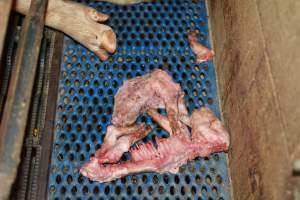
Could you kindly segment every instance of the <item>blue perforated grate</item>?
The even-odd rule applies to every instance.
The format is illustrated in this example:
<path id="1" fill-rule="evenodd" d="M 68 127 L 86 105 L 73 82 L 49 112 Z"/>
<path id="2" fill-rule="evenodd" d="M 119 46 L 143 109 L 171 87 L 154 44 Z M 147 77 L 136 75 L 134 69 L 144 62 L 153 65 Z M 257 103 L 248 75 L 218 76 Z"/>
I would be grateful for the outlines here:
<path id="1" fill-rule="evenodd" d="M 110 122 L 113 109 L 113 100 L 114 96 L 124 80 L 148 73 L 155 68 L 160 68 L 168 72 L 176 82 L 180 83 L 185 92 L 185 100 L 189 111 L 200 106 L 207 105 L 219 116 L 214 69 L 212 62 L 207 62 L 200 65 L 195 64 L 195 57 L 188 45 L 186 38 L 186 29 L 196 29 L 200 31 L 199 38 L 203 44 L 209 47 L 208 28 L 205 1 L 162 1 L 125 7 L 116 6 L 108 3 L 94 2 L 88 4 L 111 16 L 109 23 L 118 35 L 118 45 L 117 54 L 110 57 L 108 61 L 102 62 L 92 53 L 69 38 L 65 36 L 63 59 L 60 77 L 56 119 L 56 123 L 48 187 L 48 199 L 165 199 L 229 199 L 229 183 L 225 153 L 216 154 L 206 159 L 199 158 L 181 167 L 179 174 L 171 174 L 143 173 L 126 177 L 109 183 L 92 182 L 79 174 L 79 169 L 93 154 L 101 145 L 107 126 Z M 151 140 L 154 135 L 166 136 L 166 133 L 157 127 L 145 140 Z M 144 116 L 138 119 L 151 124 L 151 118 Z"/>

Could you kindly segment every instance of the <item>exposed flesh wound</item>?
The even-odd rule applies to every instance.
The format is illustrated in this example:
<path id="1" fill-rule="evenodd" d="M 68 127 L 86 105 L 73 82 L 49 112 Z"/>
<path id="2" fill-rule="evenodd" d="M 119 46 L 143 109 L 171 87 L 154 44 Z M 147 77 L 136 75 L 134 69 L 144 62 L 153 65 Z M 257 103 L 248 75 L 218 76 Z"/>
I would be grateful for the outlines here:
<path id="1" fill-rule="evenodd" d="M 113 163 L 117 162 L 124 152 L 128 151 L 130 146 L 138 140 L 145 136 L 150 130 L 145 130 L 145 126 L 137 125 L 132 125 L 139 114 L 154 108 L 165 108 L 168 113 L 168 119 L 164 119 L 168 124 L 170 134 L 173 134 L 175 129 L 178 133 L 185 131 L 186 128 L 177 118 L 187 113 L 183 100 L 183 93 L 182 93 L 179 85 L 173 82 L 171 77 L 165 72 L 161 70 L 154 70 L 153 72 L 147 75 L 129 80 L 124 82 L 123 86 L 119 90 L 115 98 L 115 104 L 112 121 L 113 125 L 109 126 L 102 145 L 100 149 L 95 153 L 100 163 Z M 178 112 L 182 112 L 182 114 L 178 114 Z"/>
<path id="2" fill-rule="evenodd" d="M 116 164 L 110 164 L 104 165 L 99 163 L 96 158 L 92 158 L 91 161 L 83 166 L 80 171 L 83 175 L 88 177 L 92 180 L 103 182 L 107 182 L 131 174 L 142 172 L 148 172 L 153 171 L 161 173 L 166 172 L 176 173 L 181 165 L 186 163 L 188 160 L 192 160 L 197 157 L 205 157 L 215 152 L 225 151 L 228 150 L 229 142 L 229 135 L 222 124 L 213 114 L 208 108 L 201 108 L 194 111 L 190 120 L 192 128 L 192 139 L 186 133 L 178 134 L 174 134 L 168 138 L 156 138 L 157 145 L 157 149 L 150 143 L 140 145 L 136 147 L 131 147 L 130 152 L 133 160 L 123 162 Z"/>

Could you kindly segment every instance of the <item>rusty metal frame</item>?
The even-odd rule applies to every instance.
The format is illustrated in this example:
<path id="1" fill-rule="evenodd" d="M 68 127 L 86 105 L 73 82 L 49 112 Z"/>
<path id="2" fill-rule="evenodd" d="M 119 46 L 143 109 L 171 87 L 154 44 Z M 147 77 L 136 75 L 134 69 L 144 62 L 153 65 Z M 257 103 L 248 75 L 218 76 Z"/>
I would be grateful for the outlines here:
<path id="1" fill-rule="evenodd" d="M 20 158 L 27 120 L 35 75 L 39 53 L 43 32 L 47 0 L 32 0 L 28 14 L 25 19 L 23 24 L 19 43 L 17 48 L 16 57 L 14 64 L 14 67 L 9 85 L 8 93 L 0 127 L 0 186 L 1 190 L 0 195 L 0 199 L 7 199 L 9 195 L 11 187 L 15 179 L 17 173 L 17 169 L 20 162 Z"/>
<path id="2" fill-rule="evenodd" d="M 47 199 L 48 178 L 49 174 L 51 157 L 53 143 L 53 139 L 55 126 L 55 119 L 56 107 L 58 91 L 58 86 L 60 70 L 63 46 L 63 40 L 64 36 L 63 33 L 57 32 L 55 33 L 54 50 L 52 57 L 52 60 L 50 61 L 51 69 L 49 76 L 49 87 L 47 91 L 48 95 L 46 104 L 45 117 L 45 122 L 44 127 L 41 134 L 40 144 L 42 148 L 41 151 L 41 156 L 39 170 L 39 174 L 37 178 L 37 182 L 40 183 L 38 188 L 37 193 L 36 199 Z"/>
<path id="3" fill-rule="evenodd" d="M 2 53 L 5 41 L 6 32 L 9 19 L 10 15 L 10 13 L 12 5 L 12 0 L 0 0 L 0 61 L 2 57 Z"/>

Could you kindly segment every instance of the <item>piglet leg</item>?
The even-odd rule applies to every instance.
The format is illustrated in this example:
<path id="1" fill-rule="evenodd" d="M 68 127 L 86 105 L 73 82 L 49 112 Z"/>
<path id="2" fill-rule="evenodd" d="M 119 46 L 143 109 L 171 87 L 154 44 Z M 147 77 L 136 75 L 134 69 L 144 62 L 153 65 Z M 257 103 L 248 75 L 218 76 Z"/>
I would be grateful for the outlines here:
<path id="1" fill-rule="evenodd" d="M 95 53 L 102 60 L 106 60 L 108 57 L 108 53 L 113 53 L 116 48 L 116 36 L 112 29 L 108 26 L 98 23 L 99 22 L 103 22 L 108 19 L 108 15 L 99 12 L 93 8 L 74 2 L 70 1 L 56 0 L 49 0 L 46 11 L 45 20 L 45 24 L 50 27 L 61 31 L 70 36 L 77 41 Z M 16 0 L 13 9 L 25 15 L 26 15 L 29 10 L 29 8 L 31 1 L 29 0 Z"/>

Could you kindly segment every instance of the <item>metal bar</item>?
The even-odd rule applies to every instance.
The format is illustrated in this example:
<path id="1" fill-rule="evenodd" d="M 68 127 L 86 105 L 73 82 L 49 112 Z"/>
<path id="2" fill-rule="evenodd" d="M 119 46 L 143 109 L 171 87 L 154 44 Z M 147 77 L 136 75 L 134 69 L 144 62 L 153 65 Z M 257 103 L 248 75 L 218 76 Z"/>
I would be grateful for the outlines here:
<path id="1" fill-rule="evenodd" d="M 0 0 L 0 59 L 1 61 L 3 48 L 5 42 L 5 38 L 6 34 L 7 26 L 9 20 L 10 12 L 12 5 L 12 0 Z"/>
<path id="2" fill-rule="evenodd" d="M 20 162 L 21 151 L 24 137 L 30 103 L 37 64 L 43 31 L 45 12 L 47 0 L 32 0 L 29 12 L 24 21 L 21 33 L 20 41 L 17 50 L 15 64 L 10 81 L 8 94 L 0 127 L 0 187 L 1 188 L 0 199 L 7 199 L 9 195 L 11 187 L 15 179 L 17 171 L 17 168 Z"/>
<path id="3" fill-rule="evenodd" d="M 53 53 L 52 58 L 49 64 L 51 66 L 48 83 L 49 87 L 47 91 L 48 95 L 46 105 L 47 105 L 45 115 L 45 123 L 41 130 L 42 131 L 41 135 L 40 144 L 42 147 L 40 164 L 39 175 L 37 182 L 40 183 L 38 188 L 37 195 L 37 199 L 47 199 L 48 176 L 50 167 L 49 163 L 50 163 L 52 149 L 55 121 L 56 106 L 58 90 L 59 75 L 60 71 L 61 58 L 63 46 L 63 34 L 56 32 L 55 35 L 55 39 L 53 48 L 54 52 Z"/>
<path id="4" fill-rule="evenodd" d="M 29 120 L 28 121 L 29 127 L 26 132 L 28 132 L 26 140 L 29 140 L 26 144 L 26 154 L 25 161 L 23 156 L 22 166 L 20 174 L 20 185 L 18 188 L 19 192 L 18 193 L 17 199 L 25 199 L 26 194 L 26 190 L 30 182 L 28 184 L 28 177 L 30 173 L 30 167 L 32 156 L 32 148 L 35 148 L 33 144 L 33 137 L 35 131 L 37 127 L 38 119 L 38 114 L 40 105 L 39 104 L 42 91 L 42 86 L 45 70 L 45 58 L 46 51 L 47 41 L 44 37 L 44 41 L 41 46 L 39 63 L 39 67 L 37 76 L 37 80 L 35 82 L 35 92 L 32 98 L 32 102 L 30 111 L 31 115 Z"/>
<path id="5" fill-rule="evenodd" d="M 1 78 L 0 83 L 0 120 L 3 112 L 4 104 L 7 92 L 13 64 L 13 61 L 15 57 L 16 46 L 17 46 L 16 38 L 19 37 L 20 31 L 17 29 L 19 28 L 18 24 L 19 18 L 21 16 L 14 15 L 10 21 L 10 25 L 7 30 L 7 33 L 8 37 L 6 37 L 6 41 L 3 48 L 5 49 L 2 53 L 2 59 L 0 63 L 0 74 Z"/>

